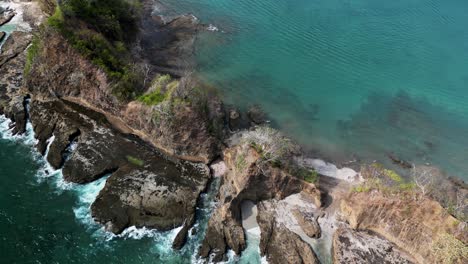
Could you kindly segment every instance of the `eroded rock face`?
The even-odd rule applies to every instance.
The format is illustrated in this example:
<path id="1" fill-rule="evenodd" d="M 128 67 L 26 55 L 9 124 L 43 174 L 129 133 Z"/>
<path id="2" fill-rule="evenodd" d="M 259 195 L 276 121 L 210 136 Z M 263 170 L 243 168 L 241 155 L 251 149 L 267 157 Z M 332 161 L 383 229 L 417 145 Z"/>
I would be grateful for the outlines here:
<path id="1" fill-rule="evenodd" d="M 58 168 L 63 167 L 63 174 L 65 180 L 77 183 L 87 183 L 112 173 L 91 208 L 93 217 L 96 221 L 105 225 L 107 230 L 116 233 L 120 233 L 127 227 L 131 226 L 155 228 L 159 230 L 168 230 L 183 225 L 186 230 L 193 225 L 196 206 L 199 195 L 206 187 L 210 176 L 208 169 L 205 165 L 171 161 L 136 137 L 121 134 L 113 130 L 111 125 L 102 114 L 90 110 L 75 104 L 58 100 L 44 102 L 34 99 L 31 104 L 31 121 L 39 141 L 38 148 L 43 154 L 50 137 L 56 137 L 50 144 L 47 159 L 53 163 Z M 72 144 L 74 148 L 70 150 Z"/>
<path id="2" fill-rule="evenodd" d="M 16 14 L 17 13 L 13 10 L 9 8 L 4 9 L 0 7 L 0 26 L 1 26 L 9 22 Z"/>
<path id="3" fill-rule="evenodd" d="M 347 221 L 352 229 L 363 230 L 370 230 L 382 236 L 406 251 L 419 263 L 436 263 L 439 261 L 436 252 L 433 247 L 438 238 L 447 235 L 459 240 L 466 244 L 466 224 L 459 221 L 450 215 L 437 202 L 427 198 L 413 199 L 409 198 L 405 199 L 399 196 L 386 196 L 377 190 L 371 192 L 353 193 L 346 199 L 341 202 L 341 211 L 345 221 Z"/>
<path id="4" fill-rule="evenodd" d="M 24 32 L 13 32 L 5 42 L 2 48 L 0 56 L 0 114 L 4 114 L 16 123 L 13 133 L 23 133 L 26 127 L 25 96 L 20 89 L 22 85 L 23 77 L 23 70 L 26 59 L 26 50 L 31 41 L 32 37 L 30 33 Z"/>
<path id="5" fill-rule="evenodd" d="M 189 223 L 194 216 L 198 194 L 203 191 L 208 178 L 193 170 L 183 172 L 167 165 L 156 168 L 136 168 L 132 166 L 122 167 L 109 178 L 105 186 L 91 207 L 93 217 L 99 222 L 105 225 L 107 229 L 115 233 L 119 233 L 125 228 L 129 226 L 156 228 L 162 231 L 169 230 L 187 223 L 187 227 L 194 223 Z"/>
<path id="6" fill-rule="evenodd" d="M 260 252 L 262 256 L 267 256 L 268 263 L 279 264 L 283 264 L 288 263 L 292 264 L 299 263 L 320 263 L 311 246 L 303 240 L 300 236 L 289 229 L 283 224 L 278 222 L 275 208 L 275 202 L 264 201 L 257 204 L 258 212 L 257 221 L 261 230 Z"/>
<path id="7" fill-rule="evenodd" d="M 204 258 L 214 254 L 214 262 L 224 260 L 226 249 L 232 249 L 236 254 L 240 254 L 245 248 L 245 236 L 241 221 L 241 205 L 243 201 L 247 200 L 255 202 L 271 199 L 276 199 L 280 200 L 294 193 L 304 192 L 313 197 L 313 202 L 320 207 L 320 193 L 314 185 L 309 184 L 294 177 L 279 168 L 275 168 L 269 165 L 261 168 L 256 165 L 260 158 L 256 151 L 249 146 L 244 144 L 228 149 L 224 153 L 224 157 L 228 171 L 223 177 L 223 182 L 219 191 L 219 204 L 209 221 L 207 232 L 200 251 L 200 255 Z"/>
<path id="8" fill-rule="evenodd" d="M 335 233 L 333 237 L 333 250 L 332 254 L 334 263 L 361 264 L 373 263 L 390 264 L 405 264 L 414 263 L 408 255 L 387 240 L 365 231 L 356 231 L 346 228 L 340 228 Z"/>
<path id="9" fill-rule="evenodd" d="M 201 107 L 194 104 L 182 104 L 174 106 L 170 114 L 170 118 L 156 120 L 153 117 L 160 113 L 152 106 L 148 106 L 137 101 L 129 102 L 120 102 L 112 93 L 112 85 L 104 72 L 83 57 L 69 45 L 65 39 L 50 29 L 41 37 L 44 39 L 40 54 L 36 59 L 26 82 L 26 87 L 29 93 L 33 94 L 36 99 L 50 99 L 59 98 L 76 103 L 104 114 L 114 127 L 125 133 L 134 134 L 147 141 L 166 153 L 175 157 L 190 161 L 208 163 L 214 159 L 220 152 L 220 144 L 214 129 L 219 129 L 223 124 L 223 114 L 221 102 L 217 99 L 207 101 L 206 109 L 200 109 Z"/>

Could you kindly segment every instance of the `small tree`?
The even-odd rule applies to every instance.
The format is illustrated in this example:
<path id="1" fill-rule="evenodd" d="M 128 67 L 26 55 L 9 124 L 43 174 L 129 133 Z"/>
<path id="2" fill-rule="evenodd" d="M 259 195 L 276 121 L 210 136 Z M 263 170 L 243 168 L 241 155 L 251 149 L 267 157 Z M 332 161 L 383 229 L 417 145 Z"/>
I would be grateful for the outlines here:
<path id="1" fill-rule="evenodd" d="M 266 126 L 262 126 L 255 129 L 256 130 L 249 131 L 244 134 L 242 140 L 247 143 L 255 149 L 261 156 L 263 163 L 273 162 L 274 163 L 279 163 L 283 162 L 288 159 L 296 152 L 297 146 L 289 139 L 285 137 L 278 131 L 270 127 Z"/>
<path id="2" fill-rule="evenodd" d="M 432 191 L 434 187 L 435 182 L 435 178 L 436 176 L 433 168 L 424 166 L 419 167 L 413 166 L 411 174 L 416 186 L 424 196 L 429 195 Z"/>

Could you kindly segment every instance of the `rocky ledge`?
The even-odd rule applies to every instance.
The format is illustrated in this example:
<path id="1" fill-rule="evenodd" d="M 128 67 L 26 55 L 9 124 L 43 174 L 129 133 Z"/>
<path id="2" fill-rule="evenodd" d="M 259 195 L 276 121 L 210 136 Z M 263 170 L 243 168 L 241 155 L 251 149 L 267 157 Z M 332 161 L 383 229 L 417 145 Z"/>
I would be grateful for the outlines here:
<path id="1" fill-rule="evenodd" d="M 414 263 L 408 255 L 389 241 L 379 237 L 378 236 L 367 231 L 355 231 L 345 227 L 337 230 L 333 237 L 333 263 L 371 263 L 394 264 L 407 264 Z"/>
<path id="2" fill-rule="evenodd" d="M 320 192 L 314 185 L 304 181 L 290 174 L 284 169 L 279 168 L 269 163 L 263 163 L 261 154 L 247 142 L 241 140 L 239 144 L 225 150 L 224 155 L 227 171 L 222 177 L 222 184 L 219 191 L 218 204 L 209 220 L 207 232 L 200 250 L 201 257 L 211 257 L 213 261 L 221 261 L 226 258 L 227 249 L 232 249 L 236 254 L 240 254 L 246 248 L 246 239 L 243 228 L 241 206 L 244 201 L 251 201 L 255 203 L 268 200 L 281 200 L 292 194 L 301 192 L 310 197 L 310 201 L 320 207 Z M 283 235 L 287 236 L 286 240 L 298 245 L 302 243 L 300 237 L 277 230 L 275 239 L 278 245 L 282 243 Z M 267 228 L 276 225 L 274 221 L 263 225 Z M 270 256 L 271 251 L 263 250 L 263 254 Z M 260 210 L 258 217 L 262 217 L 264 210 Z"/>

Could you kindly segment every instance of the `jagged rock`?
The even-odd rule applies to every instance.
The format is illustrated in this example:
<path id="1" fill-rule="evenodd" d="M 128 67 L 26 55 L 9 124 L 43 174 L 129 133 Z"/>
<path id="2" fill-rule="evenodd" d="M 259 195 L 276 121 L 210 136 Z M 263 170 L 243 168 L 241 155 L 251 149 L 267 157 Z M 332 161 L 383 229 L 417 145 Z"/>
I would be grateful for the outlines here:
<path id="1" fill-rule="evenodd" d="M 209 171 L 206 166 L 187 163 L 175 163 L 167 159 L 161 154 L 148 146 L 138 138 L 115 132 L 102 114 L 94 112 L 75 104 L 58 100 L 44 102 L 34 99 L 31 104 L 31 121 L 38 137 L 41 148 L 47 145 L 46 140 L 54 135 L 55 139 L 50 146 L 47 160 L 56 160 L 56 165 L 63 164 L 63 174 L 65 180 L 77 183 L 86 183 L 97 179 L 107 174 L 112 173 L 91 208 L 92 214 L 96 221 L 105 225 L 108 231 L 119 233 L 128 226 L 149 227 L 161 230 L 168 230 L 183 225 L 188 229 L 193 225 L 196 205 L 198 197 L 206 187 L 209 177 Z M 65 155 L 72 140 L 76 143 L 76 148 L 69 157 Z M 178 246 L 182 247 L 184 239 L 179 237 Z"/>
<path id="2" fill-rule="evenodd" d="M 257 105 L 253 105 L 255 106 L 250 107 L 247 113 L 249 118 L 254 124 L 259 125 L 264 123 L 268 120 L 266 120 L 266 115 L 264 111 Z"/>
<path id="3" fill-rule="evenodd" d="M 8 8 L 3 10 L 2 11 L 0 14 L 0 26 L 1 26 L 9 22 L 13 19 L 16 14 L 14 11 Z"/>
<path id="4" fill-rule="evenodd" d="M 334 263 L 361 264 L 373 263 L 378 264 L 405 264 L 414 263 L 409 256 L 390 242 L 369 232 L 361 231 L 356 231 L 346 228 L 340 228 L 335 233 L 333 237 L 333 245 L 332 254 Z"/>
<path id="5" fill-rule="evenodd" d="M 91 208 L 92 214 L 96 221 L 106 225 L 107 229 L 115 233 L 119 233 L 128 226 L 146 227 L 155 228 L 162 231 L 169 230 L 182 225 L 194 217 L 197 199 L 198 195 L 205 189 L 208 177 L 193 169 L 184 171 L 168 163 L 163 164 L 151 164 L 146 168 L 141 168 L 131 165 L 119 168 L 107 181 L 105 186 L 96 199 Z M 187 224 L 187 228 L 192 226 Z"/>
<path id="6" fill-rule="evenodd" d="M 260 227 L 261 231 L 260 252 L 262 256 L 267 256 L 268 263 L 277 264 L 284 264 L 288 263 L 292 264 L 301 263 L 307 263 L 309 264 L 320 263 L 316 255 L 310 245 L 301 239 L 301 237 L 287 228 L 283 224 L 276 221 L 276 213 L 271 202 L 266 201 L 258 203 L 258 210 L 257 221 Z"/>
<path id="7" fill-rule="evenodd" d="M 317 219 L 312 212 L 305 212 L 298 209 L 294 209 L 292 212 L 299 225 L 300 225 L 302 229 L 306 235 L 312 238 L 319 238 L 321 234 L 320 226 L 319 225 L 317 221 Z"/>
<path id="8" fill-rule="evenodd" d="M 6 33 L 2 31 L 0 31 L 0 41 L 1 43 L 4 39 L 6 35 Z"/>
<path id="9" fill-rule="evenodd" d="M 186 221 L 183 226 L 181 230 L 179 231 L 174 240 L 172 245 L 173 249 L 180 250 L 185 244 L 186 243 L 189 230 L 193 225 L 195 220 L 194 217 L 184 220 Z"/>
<path id="10" fill-rule="evenodd" d="M 229 112 L 229 128 L 233 131 L 239 130 L 241 127 L 242 120 L 241 119 L 240 112 L 235 109 L 231 109 Z"/>
<path id="11" fill-rule="evenodd" d="M 13 133 L 23 133 L 26 128 L 25 96 L 20 90 L 23 79 L 23 70 L 25 63 L 26 53 L 26 49 L 31 40 L 31 35 L 26 32 L 13 32 L 3 45 L 0 56 L 0 114 L 4 114 L 15 122 Z"/>
<path id="12" fill-rule="evenodd" d="M 256 163 L 260 157 L 258 153 L 246 143 L 226 150 L 224 153 L 224 158 L 228 171 L 223 177 L 223 183 L 220 188 L 219 193 L 219 204 L 209 221 L 206 235 L 200 250 L 200 254 L 203 258 L 214 254 L 214 261 L 219 261 L 224 260 L 227 248 L 232 249 L 236 254 L 240 254 L 245 248 L 245 237 L 241 219 L 241 205 L 243 201 L 247 200 L 255 202 L 274 198 L 281 199 L 294 193 L 304 192 L 309 193 L 316 205 L 320 207 L 320 193 L 317 188 L 313 185 L 300 180 L 290 175 L 281 169 L 271 166 L 267 166 L 261 169 Z"/>

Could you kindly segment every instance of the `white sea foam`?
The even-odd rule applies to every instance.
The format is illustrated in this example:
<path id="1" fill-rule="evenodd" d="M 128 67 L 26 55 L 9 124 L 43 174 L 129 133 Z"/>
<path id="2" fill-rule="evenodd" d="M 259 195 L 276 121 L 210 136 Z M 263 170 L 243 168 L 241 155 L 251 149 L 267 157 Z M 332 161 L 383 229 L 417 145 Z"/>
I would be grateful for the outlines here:
<path id="1" fill-rule="evenodd" d="M 209 26 L 207 28 L 208 31 L 211 31 L 216 32 L 220 30 L 215 26 L 211 24 L 209 24 Z"/>

